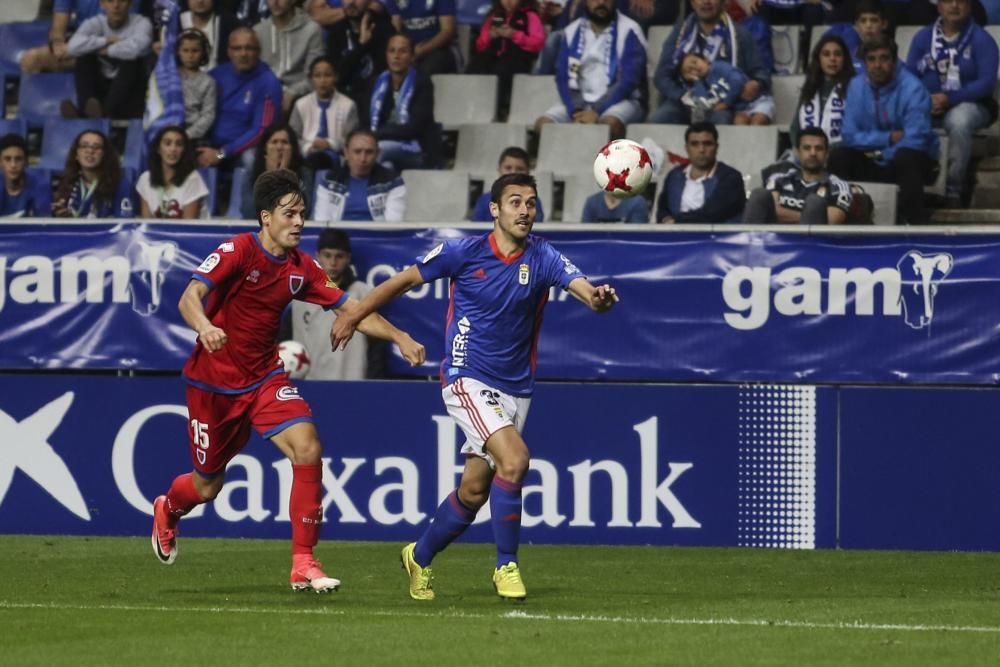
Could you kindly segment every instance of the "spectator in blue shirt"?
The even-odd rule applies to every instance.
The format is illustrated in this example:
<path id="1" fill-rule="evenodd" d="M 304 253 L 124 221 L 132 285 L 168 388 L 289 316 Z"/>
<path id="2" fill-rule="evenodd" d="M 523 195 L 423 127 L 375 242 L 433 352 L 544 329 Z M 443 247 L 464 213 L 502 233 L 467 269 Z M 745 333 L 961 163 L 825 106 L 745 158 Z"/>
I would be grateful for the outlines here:
<path id="1" fill-rule="evenodd" d="M 864 61 L 861 55 L 861 46 L 863 42 L 887 32 L 889 25 L 884 8 L 880 0 L 861 0 L 856 6 L 855 14 L 853 23 L 837 23 L 831 26 L 823 36 L 824 39 L 831 36 L 840 37 L 846 45 L 856 72 L 864 72 Z"/>
<path id="2" fill-rule="evenodd" d="M 966 175 L 975 132 L 990 125 L 997 118 L 997 103 L 993 96 L 997 84 L 998 48 L 996 41 L 971 19 L 971 0 L 938 0 L 938 9 L 940 16 L 936 22 L 918 32 L 913 41 L 907 59 L 907 67 L 919 77 L 930 93 L 932 118 L 935 126 L 944 126 L 948 137 L 948 170 L 946 186 L 946 199 L 950 207 L 960 206 L 966 189 Z"/>
<path id="3" fill-rule="evenodd" d="M 499 158 L 497 171 L 498 177 L 511 173 L 530 173 L 529 155 L 523 148 L 516 146 L 511 146 L 504 149 Z M 475 204 L 471 220 L 477 222 L 493 222 L 494 218 L 490 212 L 489 205 L 491 198 L 491 193 L 488 188 L 479 198 Z M 536 198 L 536 222 L 541 222 L 545 219 L 541 200 Z"/>
<path id="4" fill-rule="evenodd" d="M 625 198 L 618 198 L 606 192 L 597 192 L 586 198 L 581 217 L 581 222 L 588 223 L 621 222 L 628 223 L 649 223 L 649 204 L 642 195 Z"/>
<path id="5" fill-rule="evenodd" d="M 455 40 L 457 32 L 457 21 L 455 0 L 426 0 L 421 2 L 406 0 L 388 0 L 387 6 L 392 17 L 392 23 L 397 31 L 410 37 L 414 47 L 414 55 L 417 68 L 426 75 L 442 73 L 453 73 L 459 71 Z"/>
<path id="6" fill-rule="evenodd" d="M 843 125 L 842 145 L 834 149 L 829 160 L 829 171 L 847 181 L 871 181 L 896 183 L 900 187 L 898 212 L 904 223 L 927 223 L 929 219 L 923 200 L 923 188 L 934 176 L 939 150 L 939 141 L 931 126 L 931 102 L 927 89 L 916 76 L 906 68 L 897 66 L 898 55 L 896 42 L 883 35 L 865 43 L 863 47 L 866 72 L 855 77 L 848 86 L 847 102 Z"/>
<path id="7" fill-rule="evenodd" d="M 47 172 L 33 172 L 27 169 L 27 145 L 24 138 L 16 134 L 8 134 L 0 138 L 0 217 L 44 217 L 51 216 L 51 191 Z"/>
<path id="8" fill-rule="evenodd" d="M 247 27 L 236 28 L 230 35 L 228 50 L 230 61 L 219 65 L 210 72 L 215 80 L 218 98 L 215 122 L 210 134 L 211 145 L 198 148 L 198 162 L 201 167 L 220 165 L 231 169 L 238 160 L 245 168 L 253 164 L 254 149 L 259 143 L 265 130 L 278 119 L 282 106 L 282 84 L 268 66 L 259 60 L 260 46 L 254 31 Z"/>

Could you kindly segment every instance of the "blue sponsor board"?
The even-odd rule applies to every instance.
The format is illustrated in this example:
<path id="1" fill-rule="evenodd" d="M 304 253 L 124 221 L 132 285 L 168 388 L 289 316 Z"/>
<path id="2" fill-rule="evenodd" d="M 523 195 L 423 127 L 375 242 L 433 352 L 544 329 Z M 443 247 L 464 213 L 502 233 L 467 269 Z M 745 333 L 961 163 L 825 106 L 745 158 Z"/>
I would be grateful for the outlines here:
<path id="1" fill-rule="evenodd" d="M 768 386 L 577 385 L 550 383 L 538 387 L 524 433 L 534 459 L 524 487 L 523 541 L 538 543 L 591 543 L 810 548 L 834 546 L 836 507 L 835 397 L 833 388 Z M 180 379 L 13 375 L 4 377 L 0 406 L 0 532 L 112 535 L 143 535 L 151 529 L 150 504 L 178 474 L 190 470 L 184 388 Z M 411 540 L 422 531 L 442 498 L 456 486 L 462 463 L 457 451 L 465 440 L 445 411 L 435 382 L 299 382 L 314 412 L 326 455 L 324 539 Z M 182 520 L 185 536 L 287 537 L 291 467 L 274 446 L 257 438 L 230 465 L 220 498 Z M 465 539 L 491 541 L 487 505 Z"/>
<path id="2" fill-rule="evenodd" d="M 966 390 L 894 388 L 845 388 L 841 390 L 841 516 L 840 545 L 847 548 L 962 550 L 1000 550 L 1000 447 L 998 443 L 1000 392 L 994 389 Z"/>
<path id="3" fill-rule="evenodd" d="M 650 233 L 562 231 L 542 225 L 537 228 L 595 282 L 612 282 L 622 297 L 620 306 L 598 317 L 564 293 L 554 295 L 547 308 L 538 354 L 539 378 L 567 380 L 963 384 L 996 385 L 1000 380 L 1000 337 L 995 336 L 1000 288 L 1000 235 L 884 234 L 818 236 L 765 231 Z M 0 245 L 0 367 L 21 369 L 106 368 L 179 370 L 192 347 L 194 336 L 182 321 L 175 305 L 193 270 L 222 240 L 248 228 L 213 225 L 105 224 L 44 225 L 45 244 L 38 244 L 38 225 L 5 225 Z M 362 279 L 374 285 L 409 265 L 435 244 L 484 229 L 383 229 L 371 226 L 352 230 L 355 264 Z M 385 314 L 428 347 L 428 363 L 416 370 L 394 355 L 389 362 L 395 374 L 435 375 L 442 355 L 447 287 L 440 281 L 414 291 L 385 308 Z M 316 231 L 308 229 L 302 245 L 307 252 L 315 251 Z"/>

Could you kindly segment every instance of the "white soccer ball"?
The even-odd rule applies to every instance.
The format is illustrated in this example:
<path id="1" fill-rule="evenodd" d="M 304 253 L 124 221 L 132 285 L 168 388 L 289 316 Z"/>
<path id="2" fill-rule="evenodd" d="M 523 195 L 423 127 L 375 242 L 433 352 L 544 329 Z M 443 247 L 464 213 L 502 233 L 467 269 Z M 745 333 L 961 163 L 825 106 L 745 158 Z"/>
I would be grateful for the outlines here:
<path id="1" fill-rule="evenodd" d="M 641 194 L 651 181 L 653 174 L 653 166 L 649 154 L 641 144 L 627 139 L 619 139 L 609 143 L 598 152 L 594 162 L 594 174 L 597 184 L 602 190 L 620 198 L 632 197 Z"/>
<path id="2" fill-rule="evenodd" d="M 310 359 L 306 347 L 300 342 L 293 340 L 287 340 L 280 343 L 278 347 L 278 353 L 286 371 L 292 379 L 301 379 L 305 377 L 310 367 Z"/>

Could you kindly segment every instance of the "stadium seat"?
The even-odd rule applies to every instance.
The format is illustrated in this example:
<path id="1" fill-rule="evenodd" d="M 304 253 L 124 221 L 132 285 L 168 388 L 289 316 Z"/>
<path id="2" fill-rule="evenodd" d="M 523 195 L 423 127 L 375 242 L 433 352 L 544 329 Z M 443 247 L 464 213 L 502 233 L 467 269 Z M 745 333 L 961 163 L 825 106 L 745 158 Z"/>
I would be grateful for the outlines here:
<path id="1" fill-rule="evenodd" d="M 564 186 L 563 206 L 561 220 L 564 222 L 577 223 L 581 221 L 583 208 L 587 198 L 598 191 L 598 187 L 591 173 L 579 173 L 566 176 L 563 180 Z"/>
<path id="2" fill-rule="evenodd" d="M 778 157 L 778 128 L 774 126 L 728 126 L 718 126 L 719 136 L 719 158 L 745 175 L 758 175 L 763 168 L 773 163 Z"/>
<path id="3" fill-rule="evenodd" d="M 774 71 L 781 75 L 788 75 L 800 73 L 800 43 L 803 27 L 799 25 L 788 25 L 786 26 L 772 26 L 771 42 L 774 61 Z"/>
<path id="4" fill-rule="evenodd" d="M 665 153 L 669 152 L 686 157 L 684 134 L 687 126 L 678 124 L 649 124 L 638 123 L 627 126 L 627 138 L 640 143 L 650 140 L 659 146 Z M 664 158 L 661 163 L 655 165 L 654 179 L 660 180 L 672 166 L 664 154 Z"/>
<path id="5" fill-rule="evenodd" d="M 406 206 L 405 221 L 410 222 L 455 222 L 467 219 L 469 206 L 469 174 L 443 170 L 403 170 L 402 178 L 406 186 Z"/>
<path id="6" fill-rule="evenodd" d="M 76 97 L 73 73 L 44 73 L 40 74 L 21 76 L 18 101 L 18 116 L 27 120 L 30 128 L 41 128 L 49 118 L 61 118 L 59 107 L 62 101 L 68 99 L 74 101 Z"/>
<path id="7" fill-rule="evenodd" d="M 0 136 L 12 133 L 26 138 L 28 130 L 26 120 L 19 118 L 15 119 L 0 119 Z"/>
<path id="8" fill-rule="evenodd" d="M 432 78 L 434 89 L 434 119 L 443 125 L 445 130 L 455 130 L 463 123 L 490 123 L 496 119 L 497 90 L 498 84 L 496 75 L 448 74 L 434 74 Z"/>
<path id="9" fill-rule="evenodd" d="M 594 158 L 599 150 L 610 140 L 610 127 L 603 124 L 588 125 L 569 123 L 549 123 L 542 126 L 536 168 L 541 171 L 551 171 L 557 180 L 561 180 L 566 175 L 578 173 L 592 174 Z"/>
<path id="10" fill-rule="evenodd" d="M 5 2 L 0 2 L 0 56 L 0 77 L 17 78 L 21 76 L 20 65 L 20 59 L 23 52 L 28 49 L 47 44 L 50 25 L 48 21 L 35 21 L 27 18 L 24 22 L 12 23 L 6 22 L 2 17 L 5 11 L 19 11 L 21 4 L 31 4 L 22 0 L 9 0 Z M 35 13 L 37 13 L 37 2 L 35 2 Z"/>
<path id="11" fill-rule="evenodd" d="M 553 180 L 553 173 L 546 171 L 535 171 L 531 173 L 535 178 L 537 187 L 538 199 L 542 202 L 546 217 L 545 222 L 553 221 L 554 211 Z M 486 187 L 490 187 L 493 180 L 487 181 Z"/>
<path id="12" fill-rule="evenodd" d="M 246 167 L 236 167 L 233 172 L 228 207 L 224 217 L 234 219 L 242 219 L 241 204 L 246 176 Z"/>
<path id="13" fill-rule="evenodd" d="M 99 131 L 109 138 L 111 126 L 110 120 L 104 119 L 75 119 L 49 118 L 45 123 L 42 138 L 41 154 L 39 167 L 51 170 L 56 173 L 62 173 L 67 157 L 67 152 L 78 135 L 87 130 Z"/>
<path id="14" fill-rule="evenodd" d="M 647 68 L 649 77 L 652 78 L 661 56 L 665 40 L 673 29 L 673 25 L 654 25 L 649 27 L 647 39 Z"/>
<path id="15" fill-rule="evenodd" d="M 939 136 L 939 145 L 938 172 L 935 182 L 925 187 L 926 193 L 943 197 L 946 195 L 946 185 L 948 166 L 948 147 L 949 141 L 947 136 Z"/>
<path id="16" fill-rule="evenodd" d="M 144 134 L 143 124 L 141 119 L 132 119 L 128 121 L 125 141 L 124 152 L 122 158 L 123 166 L 129 167 L 139 172 L 145 171 L 146 167 L 144 156 Z"/>
<path id="17" fill-rule="evenodd" d="M 901 25 L 896 27 L 895 39 L 898 49 L 898 55 L 899 59 L 905 62 L 909 53 L 910 48 L 914 35 L 926 26 Z"/>
<path id="18" fill-rule="evenodd" d="M 775 117 L 772 122 L 782 131 L 786 131 L 794 119 L 797 110 L 800 93 L 805 80 L 805 75 L 777 76 L 772 77 L 772 90 L 775 101 Z"/>
<path id="19" fill-rule="evenodd" d="M 491 182 L 495 176 L 500 153 L 509 146 L 517 146 L 525 149 L 528 142 L 524 126 L 502 123 L 490 123 L 488 124 L 463 124 L 459 128 L 455 162 L 453 168 L 456 171 L 469 173 L 473 179 L 483 179 Z"/>
<path id="20" fill-rule="evenodd" d="M 202 177 L 208 189 L 209 193 L 207 200 L 203 209 L 203 217 L 209 217 L 215 208 L 217 193 L 217 187 L 218 173 L 216 168 L 212 167 L 199 167 L 197 170 Z M 207 208 L 207 214 L 204 213 Z"/>
<path id="21" fill-rule="evenodd" d="M 869 182 L 851 182 L 863 188 L 871 198 L 874 206 L 873 215 L 873 223 L 877 225 L 896 225 L 898 186 L 894 184 Z"/>
<path id="22" fill-rule="evenodd" d="M 510 113 L 507 122 L 532 127 L 537 119 L 553 106 L 561 102 L 555 82 L 554 76 L 546 75 L 516 74 L 513 79 Z"/>
<path id="23" fill-rule="evenodd" d="M 0 4 L 0 23 L 19 22 L 26 22 L 33 21 L 38 17 L 41 0 L 9 0 Z"/>

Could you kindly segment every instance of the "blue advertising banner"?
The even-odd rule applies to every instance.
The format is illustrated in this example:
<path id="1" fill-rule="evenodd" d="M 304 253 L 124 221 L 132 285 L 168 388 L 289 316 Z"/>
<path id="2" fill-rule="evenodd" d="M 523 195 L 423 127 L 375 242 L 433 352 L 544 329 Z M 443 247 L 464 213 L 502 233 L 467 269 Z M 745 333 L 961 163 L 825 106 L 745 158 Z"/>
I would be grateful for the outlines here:
<path id="1" fill-rule="evenodd" d="M 845 388 L 840 390 L 841 436 L 841 518 L 840 545 L 846 548 L 968 550 L 1000 550 L 1000 453 L 997 415 L 1000 410 L 1000 392 L 994 389 Z"/>
<path id="2" fill-rule="evenodd" d="M 762 231 L 652 233 L 562 231 L 542 226 L 538 229 L 595 282 L 611 282 L 622 296 L 620 306 L 598 317 L 564 293 L 554 294 L 548 305 L 538 353 L 538 375 L 540 379 L 615 380 L 996 384 L 1000 381 L 1000 338 L 995 334 L 1000 317 L 1000 235 L 848 235 L 820 236 Z M 244 228 L 210 225 L 44 225 L 44 245 L 37 225 L 4 225 L 0 246 L 0 368 L 123 368 L 177 370 L 182 366 L 195 338 L 180 319 L 176 303 L 194 267 L 222 241 Z M 367 227 L 352 229 L 355 264 L 361 278 L 373 285 L 407 266 L 437 243 L 485 229 L 385 229 Z M 443 352 L 442 335 L 448 288 L 440 281 L 412 292 L 386 308 L 384 314 L 428 347 L 428 363 L 414 370 L 398 357 L 390 359 L 392 372 L 422 376 L 435 375 Z M 314 253 L 317 231 L 307 228 L 302 247 Z"/>
<path id="3" fill-rule="evenodd" d="M 756 386 L 578 385 L 545 382 L 537 390 L 524 434 L 534 459 L 524 487 L 523 542 L 586 543 L 818 548 L 835 546 L 836 486 L 835 389 L 804 386 Z M 4 376 L 0 405 L 0 533 L 142 535 L 151 530 L 151 501 L 166 490 L 175 476 L 191 469 L 183 385 L 180 379 L 27 375 Z M 411 540 L 423 530 L 441 499 L 457 485 L 462 463 L 458 452 L 465 438 L 446 414 L 436 382 L 298 382 L 313 409 L 324 448 L 325 539 Z M 254 435 L 249 446 L 231 462 L 221 496 L 182 520 L 182 535 L 288 538 L 291 466 L 275 447 Z M 485 542 L 493 539 L 485 506 L 466 539 Z"/>

